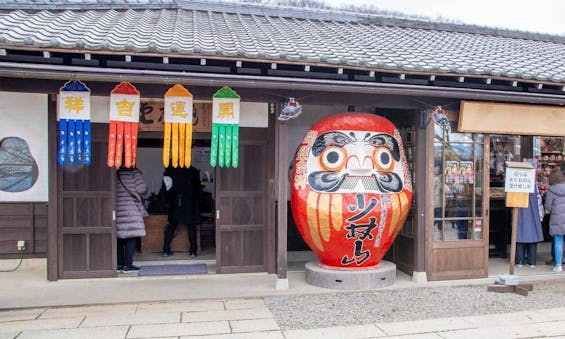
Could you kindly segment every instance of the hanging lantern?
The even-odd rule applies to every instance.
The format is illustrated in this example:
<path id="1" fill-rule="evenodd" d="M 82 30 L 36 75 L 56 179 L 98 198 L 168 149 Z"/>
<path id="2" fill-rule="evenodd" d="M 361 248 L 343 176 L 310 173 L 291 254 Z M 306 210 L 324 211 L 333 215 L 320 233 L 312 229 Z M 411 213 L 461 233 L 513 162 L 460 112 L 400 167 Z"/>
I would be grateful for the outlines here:
<path id="1" fill-rule="evenodd" d="M 238 94 L 230 88 L 226 86 L 216 92 L 213 98 L 213 116 L 210 163 L 213 168 L 218 163 L 220 167 L 238 167 L 239 122 L 240 110 L 240 98 Z"/>
<path id="2" fill-rule="evenodd" d="M 81 81 L 75 80 L 70 80 L 60 89 L 59 96 L 59 136 L 58 159 L 59 166 L 67 163 L 71 165 L 90 165 L 91 159 L 90 124 L 90 90 Z"/>
<path id="3" fill-rule="evenodd" d="M 169 168 L 172 150 L 172 167 L 190 167 L 191 162 L 192 129 L 193 107 L 193 100 L 192 95 L 186 88 L 179 84 L 176 84 L 167 91 L 165 95 L 164 116 L 165 124 L 163 154 L 163 166 Z"/>
<path id="4" fill-rule="evenodd" d="M 127 82 L 122 82 L 113 89 L 110 96 L 110 122 L 107 166 L 118 168 L 122 166 L 122 155 L 123 157 L 123 165 L 128 168 L 135 167 L 136 161 L 137 141 L 140 103 L 140 94 L 134 86 Z"/>

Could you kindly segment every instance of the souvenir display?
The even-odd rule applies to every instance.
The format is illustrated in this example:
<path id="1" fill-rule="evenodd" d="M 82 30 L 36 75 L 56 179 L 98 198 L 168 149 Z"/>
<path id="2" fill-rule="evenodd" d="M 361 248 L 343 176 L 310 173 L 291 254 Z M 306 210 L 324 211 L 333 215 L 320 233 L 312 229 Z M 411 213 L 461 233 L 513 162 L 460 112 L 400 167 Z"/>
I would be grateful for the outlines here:
<path id="1" fill-rule="evenodd" d="M 331 116 L 323 119 L 312 126 L 300 144 L 296 153 L 291 180 L 291 204 L 294 220 L 304 240 L 316 254 L 322 266 L 344 268 L 363 268 L 376 266 L 386 253 L 407 218 L 412 198 L 412 184 L 410 171 L 405 156 L 399 131 L 388 119 L 371 114 L 349 113 Z"/>
<path id="2" fill-rule="evenodd" d="M 107 166 L 119 168 L 123 165 L 128 168 L 135 167 L 136 161 L 138 128 L 140 101 L 140 94 L 134 86 L 127 82 L 122 82 L 113 89 L 110 96 L 110 104 L 109 135 Z"/>
<path id="3" fill-rule="evenodd" d="M 240 105 L 240 98 L 238 94 L 230 88 L 226 86 L 217 91 L 213 97 L 213 107 L 211 151 L 210 160 L 210 165 L 215 167 L 217 163 L 220 167 L 238 167 L 239 129 Z"/>
<path id="4" fill-rule="evenodd" d="M 59 124 L 58 161 L 59 165 L 90 165 L 91 159 L 90 122 L 91 117 L 90 92 L 89 88 L 83 83 L 77 80 L 73 80 L 68 82 L 60 89 L 58 106 L 59 108 Z"/>
<path id="5" fill-rule="evenodd" d="M 163 158 L 163 164 L 166 169 L 172 163 L 172 167 L 190 167 L 191 161 L 192 130 L 193 108 L 193 100 L 192 95 L 186 88 L 177 83 L 166 92 L 164 102 L 164 118 L 165 122 L 164 133 Z"/>

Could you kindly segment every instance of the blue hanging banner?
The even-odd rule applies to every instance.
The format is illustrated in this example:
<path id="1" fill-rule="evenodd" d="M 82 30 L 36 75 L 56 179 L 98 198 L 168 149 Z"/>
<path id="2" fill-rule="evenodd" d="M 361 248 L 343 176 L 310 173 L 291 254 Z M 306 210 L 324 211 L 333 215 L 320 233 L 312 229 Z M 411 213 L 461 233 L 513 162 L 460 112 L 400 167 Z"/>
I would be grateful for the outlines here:
<path id="1" fill-rule="evenodd" d="M 67 127 L 67 123 L 66 119 L 60 119 L 59 122 L 59 134 L 58 161 L 59 165 L 64 165 L 66 160 L 66 153 Z"/>
<path id="2" fill-rule="evenodd" d="M 59 135 L 58 162 L 61 166 L 66 164 L 75 165 L 90 165 L 91 157 L 90 126 L 91 111 L 90 96 L 90 90 L 83 82 L 76 80 L 70 80 L 60 89 L 59 96 Z"/>

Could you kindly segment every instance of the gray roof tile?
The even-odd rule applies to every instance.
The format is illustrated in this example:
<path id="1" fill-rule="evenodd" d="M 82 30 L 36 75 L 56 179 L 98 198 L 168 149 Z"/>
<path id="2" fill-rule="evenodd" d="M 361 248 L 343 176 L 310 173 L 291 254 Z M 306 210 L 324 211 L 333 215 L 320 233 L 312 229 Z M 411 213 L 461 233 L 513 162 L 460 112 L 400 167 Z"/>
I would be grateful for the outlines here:
<path id="1" fill-rule="evenodd" d="M 35 10 L 13 1 L 0 6 L 0 43 L 3 48 L 32 47 L 43 49 L 66 49 L 86 52 L 109 51 L 124 53 L 157 53 L 198 57 L 214 56 L 249 59 L 265 59 L 284 62 L 321 63 L 330 66 L 366 67 L 373 70 L 418 71 L 429 73 L 449 73 L 543 80 L 564 83 L 565 37 L 555 36 L 547 38 L 496 30 L 481 30 L 472 26 L 458 26 L 451 30 L 433 23 L 417 23 L 349 14 L 337 15 L 333 12 L 313 13 L 307 10 L 280 11 L 272 8 L 247 6 L 219 6 L 215 3 L 204 4 L 198 1 L 184 2 L 169 0 L 148 3 L 136 0 L 115 0 L 113 5 L 107 0 L 91 1 L 87 3 L 41 0 L 36 7 L 45 9 Z"/>

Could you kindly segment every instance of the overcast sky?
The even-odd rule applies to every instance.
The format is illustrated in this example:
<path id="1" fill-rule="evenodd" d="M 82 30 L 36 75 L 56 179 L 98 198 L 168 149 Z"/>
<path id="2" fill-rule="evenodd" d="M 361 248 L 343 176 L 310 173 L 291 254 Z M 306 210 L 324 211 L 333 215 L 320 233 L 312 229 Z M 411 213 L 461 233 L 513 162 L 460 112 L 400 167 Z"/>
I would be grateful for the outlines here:
<path id="1" fill-rule="evenodd" d="M 485 26 L 498 27 L 536 32 L 565 35 L 565 0 L 432 0 L 323 0 L 329 4 L 336 6 L 343 4 L 361 5 L 366 4 L 375 6 L 380 9 L 400 11 L 409 14 L 425 15 L 433 19 L 439 16 L 460 21 L 467 23 Z"/>

